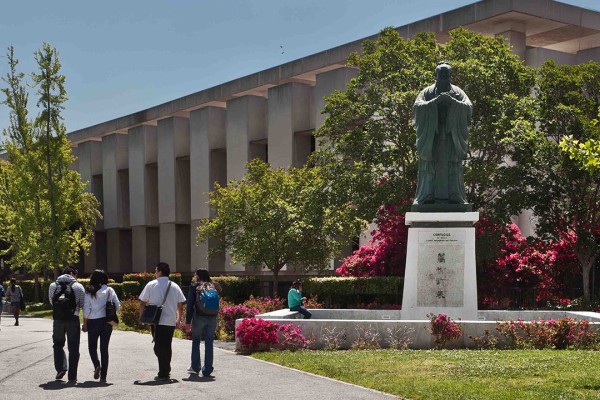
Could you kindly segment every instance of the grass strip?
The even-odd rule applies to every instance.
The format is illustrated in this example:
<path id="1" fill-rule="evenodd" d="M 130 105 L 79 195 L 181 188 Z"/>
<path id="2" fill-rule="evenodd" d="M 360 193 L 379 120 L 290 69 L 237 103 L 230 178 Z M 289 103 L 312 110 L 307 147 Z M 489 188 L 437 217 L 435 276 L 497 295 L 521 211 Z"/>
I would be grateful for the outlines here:
<path id="1" fill-rule="evenodd" d="M 392 394 L 402 398 L 419 399 L 496 399 L 500 400 L 529 399 L 600 399 L 600 352 L 592 351 L 520 350 L 410 350 L 404 351 L 382 350 L 357 350 L 353 351 L 286 351 L 254 353 L 252 357 Z"/>

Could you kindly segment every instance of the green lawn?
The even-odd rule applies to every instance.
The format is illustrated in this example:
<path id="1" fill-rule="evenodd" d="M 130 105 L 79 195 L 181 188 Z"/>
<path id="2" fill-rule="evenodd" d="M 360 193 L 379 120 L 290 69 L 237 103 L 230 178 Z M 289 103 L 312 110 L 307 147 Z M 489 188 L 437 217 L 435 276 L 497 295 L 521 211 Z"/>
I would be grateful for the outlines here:
<path id="1" fill-rule="evenodd" d="M 253 357 L 385 392 L 404 398 L 417 399 L 504 399 L 508 400 L 521 399 L 600 399 L 600 352 L 593 351 L 519 350 L 457 350 L 427 351 L 423 350 L 393 351 L 389 350 L 365 351 L 314 351 L 253 353 Z"/>

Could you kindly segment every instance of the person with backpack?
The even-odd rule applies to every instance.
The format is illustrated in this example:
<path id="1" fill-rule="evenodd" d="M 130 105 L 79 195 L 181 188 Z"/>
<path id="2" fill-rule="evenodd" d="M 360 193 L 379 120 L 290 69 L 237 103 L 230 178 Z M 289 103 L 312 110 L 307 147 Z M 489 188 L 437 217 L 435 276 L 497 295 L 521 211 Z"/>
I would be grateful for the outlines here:
<path id="1" fill-rule="evenodd" d="M 77 379 L 77 371 L 80 354 L 79 353 L 80 337 L 79 312 L 84 306 L 85 289 L 81 284 L 76 281 L 77 271 L 71 267 L 66 267 L 61 275 L 50 285 L 48 293 L 50 302 L 53 310 L 53 336 L 54 365 L 57 372 L 56 376 L 56 380 L 62 379 L 68 370 L 68 381 L 72 384 L 76 383 Z M 69 354 L 68 361 L 64 350 L 65 340 L 65 335 Z"/>
<path id="2" fill-rule="evenodd" d="M 288 304 L 290 311 L 296 311 L 300 313 L 304 316 L 304 319 L 310 319 L 312 315 L 303 305 L 303 302 L 306 301 L 306 298 L 302 296 L 302 285 L 301 280 L 298 279 L 293 282 L 291 287 L 288 293 Z"/>
<path id="3" fill-rule="evenodd" d="M 147 283 L 139 297 L 140 301 L 139 318 L 143 320 L 144 312 L 146 305 L 155 310 L 161 310 L 160 315 L 157 322 L 151 324 L 151 329 L 154 341 L 154 352 L 158 360 L 159 368 L 158 374 L 154 379 L 158 381 L 166 381 L 170 380 L 171 363 L 172 353 L 172 340 L 177 321 L 181 321 L 183 314 L 183 306 L 186 302 L 186 298 L 178 285 L 169 279 L 170 272 L 170 268 L 168 264 L 160 261 L 155 268 L 155 273 L 156 279 Z"/>
<path id="4" fill-rule="evenodd" d="M 216 282 L 212 281 L 207 270 L 203 269 L 198 269 L 195 273 L 189 289 L 187 300 L 186 319 L 187 324 L 192 324 L 192 340 L 191 365 L 187 372 L 191 374 L 199 374 L 201 370 L 203 376 L 210 376 L 213 371 L 213 355 L 214 351 L 213 344 L 217 323 L 217 317 L 220 306 L 219 292 L 221 292 L 221 286 Z M 204 359 L 204 365 L 201 369 L 200 350 L 201 337 L 204 337 L 205 348 Z"/>
<path id="5" fill-rule="evenodd" d="M 22 288 L 16 284 L 16 279 L 11 277 L 10 283 L 6 291 L 6 295 L 7 301 L 9 301 L 11 305 L 11 311 L 15 319 L 14 326 L 19 326 L 19 320 L 20 312 L 21 300 L 23 296 Z"/>
<path id="6" fill-rule="evenodd" d="M 113 326 L 107 319 L 107 303 L 111 302 L 115 304 L 115 311 L 120 308 L 120 302 L 114 290 L 107 286 L 108 282 L 108 275 L 102 270 L 95 270 L 90 277 L 90 284 L 86 288 L 83 312 L 84 319 L 82 327 L 82 332 L 88 332 L 88 349 L 94 368 L 94 379 L 100 379 L 100 382 L 106 383 L 107 372 L 109 360 L 109 355 L 108 348 Z M 101 363 L 98 357 L 98 339 L 100 339 L 100 347 Z"/>

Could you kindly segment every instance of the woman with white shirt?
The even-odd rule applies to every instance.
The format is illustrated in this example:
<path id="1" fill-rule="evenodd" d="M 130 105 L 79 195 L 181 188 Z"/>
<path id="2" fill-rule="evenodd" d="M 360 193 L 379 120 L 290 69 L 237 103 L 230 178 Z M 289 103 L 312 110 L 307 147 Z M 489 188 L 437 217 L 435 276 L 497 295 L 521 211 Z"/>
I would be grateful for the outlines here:
<path id="1" fill-rule="evenodd" d="M 109 358 L 108 349 L 111 333 L 112 335 L 112 325 L 106 322 L 106 303 L 110 301 L 114 302 L 117 310 L 120 308 L 120 302 L 114 290 L 107 286 L 108 282 L 108 275 L 102 270 L 96 270 L 91 274 L 90 283 L 86 290 L 84 302 L 84 320 L 82 328 L 83 332 L 88 332 L 88 347 L 90 356 L 94 366 L 94 379 L 100 378 L 100 382 L 106 382 L 107 371 Z M 100 339 L 100 353 L 101 361 L 99 360 L 97 351 L 98 339 Z"/>

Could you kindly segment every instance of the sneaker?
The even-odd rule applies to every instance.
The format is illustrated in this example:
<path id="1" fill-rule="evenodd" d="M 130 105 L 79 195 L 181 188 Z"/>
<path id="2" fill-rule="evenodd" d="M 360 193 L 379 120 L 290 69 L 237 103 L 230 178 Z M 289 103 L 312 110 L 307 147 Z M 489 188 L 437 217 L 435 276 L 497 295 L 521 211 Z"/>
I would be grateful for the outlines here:
<path id="1" fill-rule="evenodd" d="M 154 380 L 157 381 L 166 381 L 170 380 L 170 376 L 166 375 L 168 376 L 162 376 L 158 375 L 154 377 Z"/>
<path id="2" fill-rule="evenodd" d="M 77 383 L 77 379 L 71 379 L 69 380 L 68 380 L 67 384 L 70 385 L 76 385 Z"/>
<path id="3" fill-rule="evenodd" d="M 63 378 L 67 371 L 65 370 L 63 370 L 58 372 L 55 379 L 57 380 L 61 380 Z"/>
<path id="4" fill-rule="evenodd" d="M 199 371 L 197 370 L 195 370 L 191 367 L 187 369 L 187 372 L 190 374 L 194 374 L 198 375 L 199 373 Z"/>
<path id="5" fill-rule="evenodd" d="M 95 368 L 94 373 L 94 379 L 98 379 L 100 376 L 101 369 L 99 365 L 98 367 Z"/>
<path id="6" fill-rule="evenodd" d="M 106 378 L 101 378 L 99 382 L 104 384 L 108 382 L 107 381 Z"/>

